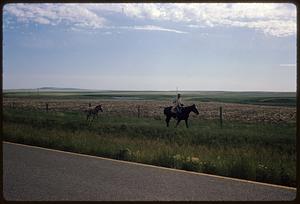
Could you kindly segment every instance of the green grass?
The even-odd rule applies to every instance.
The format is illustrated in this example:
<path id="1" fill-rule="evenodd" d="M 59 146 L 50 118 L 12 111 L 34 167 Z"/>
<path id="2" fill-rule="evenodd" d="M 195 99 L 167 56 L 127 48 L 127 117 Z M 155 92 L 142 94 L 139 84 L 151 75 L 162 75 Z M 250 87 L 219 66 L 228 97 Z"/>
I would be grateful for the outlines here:
<path id="1" fill-rule="evenodd" d="M 51 112 L 47 113 L 43 111 L 5 108 L 3 115 L 3 136 L 4 140 L 81 153 L 107 157 L 188 170 L 215 174 L 272 183 L 292 186 L 296 185 L 296 123 L 279 124 L 230 122 L 224 121 L 222 129 L 217 121 L 209 120 L 190 119 L 190 128 L 186 129 L 183 122 L 178 128 L 174 128 L 175 122 L 171 123 L 171 127 L 167 128 L 163 119 L 140 118 L 127 116 L 121 117 L 106 115 L 100 115 L 95 122 L 90 124 L 85 121 L 85 115 L 77 112 Z"/>

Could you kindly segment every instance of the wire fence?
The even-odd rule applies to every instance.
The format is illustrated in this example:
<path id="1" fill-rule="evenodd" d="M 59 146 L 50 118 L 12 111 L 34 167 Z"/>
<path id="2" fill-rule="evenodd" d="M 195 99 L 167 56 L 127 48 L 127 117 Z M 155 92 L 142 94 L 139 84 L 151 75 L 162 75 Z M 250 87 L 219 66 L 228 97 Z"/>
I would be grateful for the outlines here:
<path id="1" fill-rule="evenodd" d="M 170 102 L 165 101 L 161 102 L 153 101 L 106 101 L 62 100 L 45 101 L 41 100 L 17 100 L 13 101 L 3 101 L 3 108 L 21 109 L 28 110 L 43 110 L 47 112 L 55 112 L 76 111 L 85 114 L 85 111 L 89 106 L 94 107 L 101 104 L 104 111 L 100 113 L 100 115 L 109 116 L 107 115 L 116 116 L 124 116 L 142 118 L 152 118 L 160 120 L 164 119 L 164 115 L 163 113 L 164 107 L 171 106 Z M 224 121 L 260 122 L 283 123 L 296 122 L 296 107 L 259 106 L 255 105 L 235 104 L 207 102 L 198 102 L 196 105 L 199 112 L 199 116 L 193 113 L 189 114 L 191 118 L 206 120 L 219 120 L 221 126 Z M 187 105 L 193 105 L 192 104 L 185 104 Z"/>

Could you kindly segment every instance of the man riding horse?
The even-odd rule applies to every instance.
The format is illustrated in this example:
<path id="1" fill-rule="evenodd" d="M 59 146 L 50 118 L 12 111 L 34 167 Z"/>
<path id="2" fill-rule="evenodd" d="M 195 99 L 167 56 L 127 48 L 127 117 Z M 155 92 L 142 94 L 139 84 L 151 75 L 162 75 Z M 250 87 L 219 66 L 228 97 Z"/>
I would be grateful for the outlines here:
<path id="1" fill-rule="evenodd" d="M 173 101 L 173 105 L 171 111 L 171 112 L 175 113 L 177 116 L 178 118 L 178 116 L 181 112 L 183 106 L 184 106 L 181 101 L 181 94 L 178 93 L 176 99 L 175 97 Z"/>
<path id="2" fill-rule="evenodd" d="M 166 123 L 167 127 L 169 127 L 169 123 L 172 117 L 173 118 L 177 120 L 176 127 L 177 127 L 181 120 L 184 120 L 187 128 L 188 128 L 188 121 L 189 115 L 192 111 L 193 112 L 198 115 L 199 113 L 195 104 L 194 104 L 190 106 L 183 106 L 183 104 L 181 102 L 181 95 L 179 94 L 177 94 L 177 96 L 173 102 L 173 106 L 165 107 L 164 109 L 164 113 L 166 116 Z"/>

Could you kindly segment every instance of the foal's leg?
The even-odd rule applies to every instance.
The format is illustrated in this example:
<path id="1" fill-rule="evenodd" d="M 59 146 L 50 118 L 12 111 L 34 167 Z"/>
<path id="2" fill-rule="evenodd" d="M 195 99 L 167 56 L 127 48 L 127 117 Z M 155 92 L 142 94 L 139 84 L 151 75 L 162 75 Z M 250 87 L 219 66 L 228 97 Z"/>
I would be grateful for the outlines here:
<path id="1" fill-rule="evenodd" d="M 176 126 L 174 127 L 177 127 L 181 120 L 177 120 Z"/>
<path id="2" fill-rule="evenodd" d="M 95 118 L 95 112 L 91 113 L 93 114 L 93 122 Z"/>

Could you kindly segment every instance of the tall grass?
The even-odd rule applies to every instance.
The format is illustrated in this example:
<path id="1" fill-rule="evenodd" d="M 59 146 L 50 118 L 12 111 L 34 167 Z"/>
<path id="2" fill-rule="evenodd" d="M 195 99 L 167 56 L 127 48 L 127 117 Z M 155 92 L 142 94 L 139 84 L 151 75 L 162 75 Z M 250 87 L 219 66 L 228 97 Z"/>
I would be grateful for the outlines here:
<path id="1" fill-rule="evenodd" d="M 207 173 L 279 184 L 292 186 L 296 186 L 296 125 L 291 123 L 278 125 L 263 123 L 258 124 L 235 122 L 224 122 L 222 129 L 217 121 L 210 121 L 191 119 L 190 128 L 186 129 L 183 122 L 178 128 L 166 127 L 163 119 L 107 116 L 99 118 L 92 123 L 86 123 L 84 114 L 76 112 L 48 112 L 6 108 L 3 115 L 4 140 L 75 152 L 107 157 L 175 168 Z"/>

